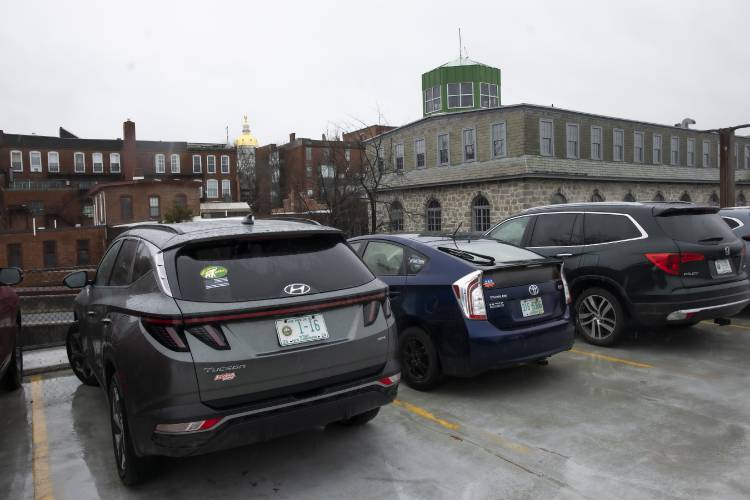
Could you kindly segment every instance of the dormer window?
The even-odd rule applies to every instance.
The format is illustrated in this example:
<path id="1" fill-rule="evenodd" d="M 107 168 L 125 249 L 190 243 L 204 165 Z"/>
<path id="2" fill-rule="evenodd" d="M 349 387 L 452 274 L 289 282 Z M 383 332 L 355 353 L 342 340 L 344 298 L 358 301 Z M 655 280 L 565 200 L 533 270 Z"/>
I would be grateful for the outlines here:
<path id="1" fill-rule="evenodd" d="M 499 86 L 496 84 L 480 83 L 480 107 L 485 108 L 493 108 L 499 106 Z"/>
<path id="2" fill-rule="evenodd" d="M 473 82 L 463 82 L 459 83 L 451 83 L 447 84 L 448 102 L 448 108 L 469 108 L 474 106 Z"/>
<path id="3" fill-rule="evenodd" d="M 438 85 L 429 88 L 425 90 L 425 113 L 430 113 L 442 110 L 441 109 L 441 87 Z"/>

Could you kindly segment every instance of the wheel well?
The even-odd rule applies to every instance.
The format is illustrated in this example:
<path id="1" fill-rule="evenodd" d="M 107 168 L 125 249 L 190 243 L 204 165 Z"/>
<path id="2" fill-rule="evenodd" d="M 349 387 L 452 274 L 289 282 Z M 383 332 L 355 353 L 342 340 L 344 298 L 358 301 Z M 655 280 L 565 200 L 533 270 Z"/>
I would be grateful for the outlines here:
<path id="1" fill-rule="evenodd" d="M 107 388 L 107 391 L 109 391 L 109 386 L 111 379 L 111 378 L 115 371 L 115 367 L 113 363 L 109 360 L 108 359 L 105 363 L 105 370 L 104 372 L 105 376 L 105 380 L 104 382 Z"/>
<path id="2" fill-rule="evenodd" d="M 593 276 L 580 279 L 574 283 L 571 291 L 575 302 L 579 293 L 585 289 L 595 287 L 603 288 L 610 292 L 618 298 L 626 315 L 630 316 L 629 306 L 629 302 L 624 295 L 620 288 L 608 280 L 603 278 Z"/>

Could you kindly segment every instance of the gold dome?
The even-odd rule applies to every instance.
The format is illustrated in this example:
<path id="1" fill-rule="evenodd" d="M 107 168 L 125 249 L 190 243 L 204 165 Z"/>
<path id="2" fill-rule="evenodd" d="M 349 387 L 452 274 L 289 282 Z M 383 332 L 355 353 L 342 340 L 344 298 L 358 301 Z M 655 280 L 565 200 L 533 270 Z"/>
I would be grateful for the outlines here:
<path id="1" fill-rule="evenodd" d="M 234 143 L 236 147 L 245 146 L 254 147 L 258 147 L 258 140 L 251 134 L 249 126 L 248 119 L 247 115 L 244 116 L 242 134 L 235 139 Z"/>

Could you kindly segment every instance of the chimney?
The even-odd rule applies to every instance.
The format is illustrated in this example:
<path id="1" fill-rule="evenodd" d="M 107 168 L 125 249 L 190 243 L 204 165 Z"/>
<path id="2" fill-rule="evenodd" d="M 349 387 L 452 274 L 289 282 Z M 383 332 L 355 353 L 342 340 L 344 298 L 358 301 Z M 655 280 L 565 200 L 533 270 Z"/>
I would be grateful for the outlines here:
<path id="1" fill-rule="evenodd" d="M 142 174 L 138 174 L 137 159 L 136 138 L 135 123 L 129 119 L 123 123 L 123 134 L 122 163 L 123 180 L 130 180 Z"/>
<path id="2" fill-rule="evenodd" d="M 296 138 L 296 133 L 292 132 L 289 135 L 289 142 L 294 142 Z"/>

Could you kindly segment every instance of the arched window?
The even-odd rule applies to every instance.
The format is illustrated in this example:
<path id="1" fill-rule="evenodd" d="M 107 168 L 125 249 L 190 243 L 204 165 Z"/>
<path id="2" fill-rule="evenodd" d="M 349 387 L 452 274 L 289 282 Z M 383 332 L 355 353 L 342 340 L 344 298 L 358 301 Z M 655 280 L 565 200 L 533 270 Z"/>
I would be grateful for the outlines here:
<path id="1" fill-rule="evenodd" d="M 550 203 L 553 204 L 564 204 L 568 203 L 568 201 L 566 197 L 559 191 L 556 192 L 556 193 L 551 196 Z"/>
<path id="2" fill-rule="evenodd" d="M 686 202 L 690 202 L 692 201 L 690 196 L 688 192 L 686 191 L 684 191 L 682 195 L 680 197 L 680 201 Z"/>
<path id="3" fill-rule="evenodd" d="M 488 201 L 482 194 L 476 196 L 472 202 L 471 211 L 472 209 L 472 231 L 479 232 L 484 232 L 490 229 L 490 205 Z"/>
<path id="4" fill-rule="evenodd" d="M 623 200 L 625 202 L 636 202 L 636 199 L 632 193 L 632 192 L 629 191 L 624 197 Z"/>
<path id="5" fill-rule="evenodd" d="M 404 212 L 402 204 L 398 200 L 391 203 L 389 210 L 390 224 L 391 231 L 403 231 L 404 225 Z"/>
<path id="6" fill-rule="evenodd" d="M 712 192 L 708 199 L 708 204 L 714 206 L 718 206 L 719 204 L 719 197 L 715 191 L 713 192 Z"/>
<path id="7" fill-rule="evenodd" d="M 591 197 L 591 202 L 601 202 L 605 201 L 603 196 L 599 193 L 598 189 L 595 189 Z"/>
<path id="8" fill-rule="evenodd" d="M 747 205 L 746 197 L 742 191 L 741 191 L 737 194 L 736 199 L 736 206 L 743 206 L 743 207 Z"/>
<path id="9" fill-rule="evenodd" d="M 653 199 L 653 201 L 661 202 L 665 201 L 665 198 L 661 191 L 657 191 Z"/>
<path id="10" fill-rule="evenodd" d="M 442 230 L 442 222 L 441 207 L 440 202 L 435 199 L 431 199 L 427 204 L 426 209 L 426 231 L 431 232 L 437 232 Z"/>

